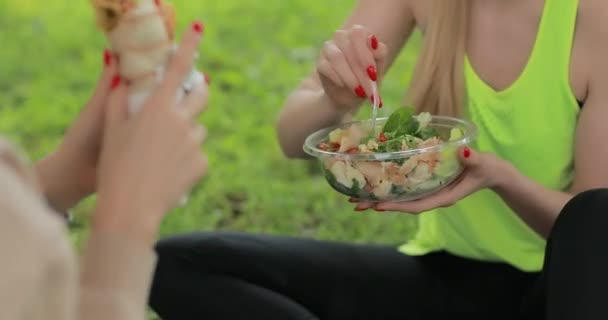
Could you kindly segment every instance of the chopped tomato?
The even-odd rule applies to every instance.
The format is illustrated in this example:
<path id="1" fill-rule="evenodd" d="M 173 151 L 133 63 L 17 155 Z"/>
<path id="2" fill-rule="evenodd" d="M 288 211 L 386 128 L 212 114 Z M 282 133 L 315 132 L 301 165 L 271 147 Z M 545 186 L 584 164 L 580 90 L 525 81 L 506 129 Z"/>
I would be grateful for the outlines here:
<path id="1" fill-rule="evenodd" d="M 382 142 L 386 142 L 388 140 L 386 136 L 385 137 L 384 133 L 380 133 L 379 136 L 379 141 Z"/>
<path id="2" fill-rule="evenodd" d="M 330 146 L 332 149 L 336 149 L 336 150 L 340 148 L 341 144 L 340 146 L 340 143 L 331 143 Z"/>
<path id="3" fill-rule="evenodd" d="M 349 149 L 345 152 L 351 154 L 358 153 L 359 151 L 358 147 L 354 147 L 354 148 Z"/>
<path id="4" fill-rule="evenodd" d="M 324 151 L 328 151 L 329 149 L 328 145 L 324 143 L 322 143 L 318 145 L 318 148 Z"/>

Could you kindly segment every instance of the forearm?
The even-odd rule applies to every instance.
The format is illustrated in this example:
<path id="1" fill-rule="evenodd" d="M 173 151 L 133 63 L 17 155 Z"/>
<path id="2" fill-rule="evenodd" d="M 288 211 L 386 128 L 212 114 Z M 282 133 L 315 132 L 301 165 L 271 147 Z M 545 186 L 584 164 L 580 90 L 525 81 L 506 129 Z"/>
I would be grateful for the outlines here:
<path id="1" fill-rule="evenodd" d="M 114 319 L 129 320 L 134 319 L 141 320 L 145 319 L 145 308 L 156 260 L 156 256 L 153 249 L 158 229 L 159 222 L 151 208 L 136 207 L 133 201 L 125 201 L 128 197 L 119 198 L 114 196 L 107 198 L 105 193 L 101 193 L 98 200 L 98 205 L 93 215 L 92 226 L 92 231 L 82 256 L 81 289 L 82 290 L 79 308 L 79 319 Z"/>
<path id="2" fill-rule="evenodd" d="M 81 266 L 80 289 L 78 311 L 78 319 L 91 320 L 97 319 L 138 320 L 145 320 L 145 313 L 148 296 L 156 261 L 156 256 L 152 246 L 122 233 L 115 233 L 93 229 L 81 258 Z"/>
<path id="3" fill-rule="evenodd" d="M 70 164 L 60 158 L 59 153 L 53 153 L 36 163 L 35 169 L 41 185 L 42 191 L 50 205 L 57 211 L 64 213 L 91 192 L 83 189 L 78 182 L 81 178 L 76 176 L 79 171 L 77 168 L 70 168 Z"/>
<path id="4" fill-rule="evenodd" d="M 505 162 L 500 171 L 500 177 L 493 189 L 513 211 L 517 213 L 521 219 L 540 235 L 545 238 L 549 235 L 554 223 L 562 209 L 568 201 L 572 199 L 574 195 L 568 192 L 562 192 L 549 189 L 537 183 L 525 176 L 510 164 Z"/>
<path id="5" fill-rule="evenodd" d="M 327 96 L 322 89 L 316 89 L 300 88 L 293 92 L 288 98 L 283 109 L 280 114 L 277 126 L 278 138 L 283 151 L 289 158 L 304 158 L 306 155 L 303 151 L 302 147 L 307 136 L 316 131 L 339 123 L 348 117 L 348 113 L 333 105 L 333 103 Z"/>

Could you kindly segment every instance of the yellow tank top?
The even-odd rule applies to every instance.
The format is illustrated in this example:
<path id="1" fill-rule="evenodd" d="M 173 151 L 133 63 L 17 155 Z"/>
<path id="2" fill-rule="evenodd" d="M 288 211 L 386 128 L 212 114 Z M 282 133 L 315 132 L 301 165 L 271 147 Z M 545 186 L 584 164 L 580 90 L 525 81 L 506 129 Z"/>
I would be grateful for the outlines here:
<path id="1" fill-rule="evenodd" d="M 464 69 L 467 89 L 467 109 L 465 117 L 474 122 L 478 127 L 478 136 L 472 147 L 479 151 L 492 153 L 514 165 L 521 173 L 548 188 L 556 190 L 566 190 L 573 180 L 574 139 L 579 107 L 570 87 L 569 74 L 570 61 L 578 4 L 578 0 L 546 0 L 536 40 L 527 64 L 519 78 L 509 88 L 497 92 L 480 79 L 466 57 Z M 450 208 L 438 209 L 422 214 L 419 221 L 419 229 L 413 239 L 399 248 L 404 254 L 417 255 L 442 250 L 461 256 L 484 261 L 505 262 L 525 271 L 539 271 L 542 267 L 546 242 L 530 228 L 493 191 L 485 190 L 469 196 Z"/>

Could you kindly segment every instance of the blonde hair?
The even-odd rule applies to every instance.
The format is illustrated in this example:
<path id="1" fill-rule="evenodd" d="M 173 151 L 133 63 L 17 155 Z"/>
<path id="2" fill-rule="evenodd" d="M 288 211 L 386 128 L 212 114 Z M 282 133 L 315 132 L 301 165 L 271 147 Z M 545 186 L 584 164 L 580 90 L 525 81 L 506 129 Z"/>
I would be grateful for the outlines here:
<path id="1" fill-rule="evenodd" d="M 406 99 L 406 103 L 416 107 L 417 112 L 428 112 L 435 115 L 458 116 L 464 112 L 465 98 L 464 61 L 465 56 L 468 12 L 467 0 L 431 0 L 431 10 L 424 36 L 423 44 L 419 59 L 415 69 L 413 75 Z"/>

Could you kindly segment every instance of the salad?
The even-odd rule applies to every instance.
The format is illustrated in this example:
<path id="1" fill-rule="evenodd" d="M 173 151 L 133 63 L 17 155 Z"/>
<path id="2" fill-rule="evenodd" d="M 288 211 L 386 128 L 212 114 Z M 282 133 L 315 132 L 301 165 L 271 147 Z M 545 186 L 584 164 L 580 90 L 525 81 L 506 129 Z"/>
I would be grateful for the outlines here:
<path id="1" fill-rule="evenodd" d="M 448 129 L 432 125 L 433 116 L 425 112 L 415 115 L 412 107 L 396 109 L 381 127 L 373 129 L 362 123 L 355 123 L 346 128 L 339 128 L 331 131 L 326 139 L 317 145 L 318 149 L 330 152 L 353 155 L 360 154 L 388 154 L 387 160 L 354 160 L 358 157 L 321 157 L 326 178 L 332 187 L 342 193 L 360 199 L 378 201 L 414 199 L 437 190 L 451 182 L 460 172 L 461 168 L 456 153 L 455 147 L 428 151 L 423 149 L 442 144 L 450 140 L 456 140 L 463 136 L 462 130 L 458 128 Z M 420 151 L 412 154 L 400 156 L 397 153 L 415 149 Z M 397 156 L 389 156 L 392 152 Z"/>

